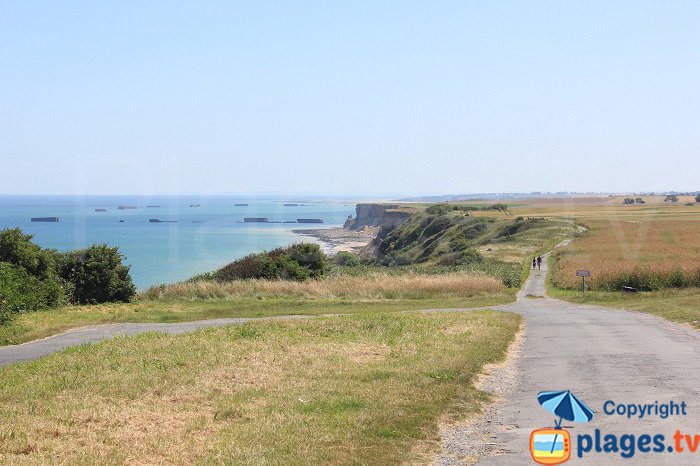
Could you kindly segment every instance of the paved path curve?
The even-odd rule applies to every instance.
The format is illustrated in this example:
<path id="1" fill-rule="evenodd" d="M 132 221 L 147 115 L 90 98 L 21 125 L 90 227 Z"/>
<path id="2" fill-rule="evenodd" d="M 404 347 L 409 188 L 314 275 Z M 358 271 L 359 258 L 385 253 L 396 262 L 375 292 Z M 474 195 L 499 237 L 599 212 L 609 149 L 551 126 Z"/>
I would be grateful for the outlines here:
<path id="1" fill-rule="evenodd" d="M 10 364 L 28 361 L 42 357 L 69 347 L 87 343 L 93 343 L 118 336 L 131 335 L 147 332 L 160 332 L 174 334 L 189 332 L 203 328 L 225 325 L 240 324 L 253 320 L 288 319 L 297 319 L 313 317 L 304 315 L 290 315 L 261 318 L 228 318 L 194 321 L 178 323 L 129 323 L 98 325 L 94 326 L 77 328 L 54 336 L 17 345 L 0 347 L 0 367 Z"/>
<path id="2" fill-rule="evenodd" d="M 486 426 L 480 440 L 479 465 L 518 465 L 533 464 L 529 452 L 529 436 L 533 429 L 553 426 L 553 416 L 537 404 L 536 395 L 541 391 L 569 389 L 594 410 L 594 420 L 587 424 L 564 423 L 571 434 L 573 446 L 571 464 L 621 465 L 628 464 L 663 465 L 700 465 L 700 444 L 695 454 L 683 453 L 635 453 L 634 457 L 626 459 L 615 453 L 590 453 L 581 458 L 576 457 L 576 434 L 594 434 L 596 427 L 604 434 L 666 435 L 666 445 L 674 443 L 672 437 L 677 428 L 687 434 L 700 435 L 700 332 L 647 314 L 570 303 L 546 297 L 545 282 L 547 270 L 545 260 L 541 271 L 533 271 L 520 292 L 516 303 L 495 307 L 495 309 L 519 313 L 525 317 L 525 329 L 516 363 L 514 381 L 503 398 L 489 410 L 490 417 L 480 423 Z M 687 416 L 676 416 L 663 419 L 655 416 L 629 420 L 625 417 L 606 415 L 601 411 L 606 400 L 623 403 L 687 402 Z M 463 451 L 464 456 L 475 452 Z M 542 297 L 533 299 L 527 295 Z"/>

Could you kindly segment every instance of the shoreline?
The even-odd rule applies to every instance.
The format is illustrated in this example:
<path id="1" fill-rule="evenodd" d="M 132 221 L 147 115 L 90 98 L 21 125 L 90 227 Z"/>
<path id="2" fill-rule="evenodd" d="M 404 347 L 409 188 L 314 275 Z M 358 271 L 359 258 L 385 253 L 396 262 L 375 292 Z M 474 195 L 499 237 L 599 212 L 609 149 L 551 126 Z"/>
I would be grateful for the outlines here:
<path id="1" fill-rule="evenodd" d="M 367 228 L 358 231 L 350 230 L 340 227 L 334 227 L 330 228 L 310 229 L 298 229 L 292 230 L 293 234 L 312 238 L 320 242 L 322 250 L 329 255 L 334 255 L 341 251 L 357 253 L 371 242 L 376 236 L 378 229 L 374 228 Z"/>

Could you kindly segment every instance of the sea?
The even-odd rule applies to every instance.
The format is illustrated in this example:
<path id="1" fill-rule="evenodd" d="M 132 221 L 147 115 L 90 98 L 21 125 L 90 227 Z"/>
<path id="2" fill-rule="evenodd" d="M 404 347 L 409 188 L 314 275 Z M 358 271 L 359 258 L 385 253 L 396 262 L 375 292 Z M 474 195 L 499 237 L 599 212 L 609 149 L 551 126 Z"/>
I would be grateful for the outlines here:
<path id="1" fill-rule="evenodd" d="M 294 229 L 311 229 L 341 226 L 349 216 L 355 213 L 355 204 L 330 201 L 302 201 L 246 198 L 241 196 L 0 196 L 0 229 L 20 227 L 25 233 L 33 235 L 33 241 L 43 247 L 65 251 L 102 243 L 117 247 L 125 257 L 135 284 L 140 291 L 153 285 L 181 281 L 200 273 L 211 271 L 248 254 L 313 239 L 293 233 Z M 300 218 L 320 218 L 324 224 L 282 223 L 295 221 Z M 266 217 L 270 223 L 244 223 L 244 217 Z M 32 217 L 58 217 L 58 222 L 31 222 Z M 149 222 L 155 218 L 159 223 Z"/>

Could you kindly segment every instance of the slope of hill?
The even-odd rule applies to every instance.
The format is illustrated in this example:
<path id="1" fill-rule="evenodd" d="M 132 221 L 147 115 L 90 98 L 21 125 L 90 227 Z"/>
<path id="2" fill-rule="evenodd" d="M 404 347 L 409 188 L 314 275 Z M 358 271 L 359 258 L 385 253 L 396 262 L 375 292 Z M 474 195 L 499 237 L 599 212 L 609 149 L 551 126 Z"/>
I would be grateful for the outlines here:
<path id="1" fill-rule="evenodd" d="M 562 220 L 551 220 L 540 218 L 477 216 L 463 210 L 438 211 L 427 209 L 422 212 L 413 214 L 407 221 L 395 227 L 383 228 L 365 252 L 371 259 L 373 263 L 384 265 L 428 264 L 433 265 L 462 265 L 490 260 L 521 264 L 527 257 L 540 251 L 555 239 L 573 235 L 575 230 L 573 223 Z M 510 254 L 506 257 L 499 256 L 498 251 L 504 249 L 512 249 L 520 253 Z"/>

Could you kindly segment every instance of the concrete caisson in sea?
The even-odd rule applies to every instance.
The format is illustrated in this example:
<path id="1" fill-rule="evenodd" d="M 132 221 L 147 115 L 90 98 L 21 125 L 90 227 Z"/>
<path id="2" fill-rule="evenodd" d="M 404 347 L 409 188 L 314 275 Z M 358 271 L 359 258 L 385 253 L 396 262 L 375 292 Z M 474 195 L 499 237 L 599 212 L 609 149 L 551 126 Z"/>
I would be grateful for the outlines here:
<path id="1" fill-rule="evenodd" d="M 59 217 L 32 217 L 30 222 L 39 222 L 52 223 L 59 222 Z"/>
<path id="2" fill-rule="evenodd" d="M 324 223 L 325 222 L 321 219 L 315 218 L 299 218 L 298 220 L 297 218 L 297 223 L 316 223 L 316 224 L 320 223 Z"/>
<path id="3" fill-rule="evenodd" d="M 269 219 L 264 217 L 245 217 L 244 220 L 245 223 L 269 223 Z"/>

